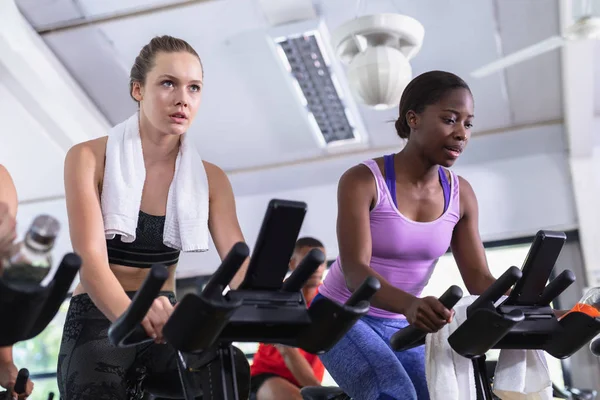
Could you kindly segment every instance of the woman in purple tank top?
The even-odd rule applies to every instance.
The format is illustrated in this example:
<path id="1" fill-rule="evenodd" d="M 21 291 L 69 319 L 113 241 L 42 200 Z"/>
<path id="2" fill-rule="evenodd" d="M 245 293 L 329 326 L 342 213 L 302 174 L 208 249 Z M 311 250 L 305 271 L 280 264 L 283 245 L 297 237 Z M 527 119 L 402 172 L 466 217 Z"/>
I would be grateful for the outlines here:
<path id="1" fill-rule="evenodd" d="M 474 105 L 472 94 L 467 84 L 456 75 L 441 71 L 423 73 L 411 81 L 403 92 L 399 107 L 399 117 L 395 125 L 397 134 L 407 142 L 399 153 L 364 162 L 347 170 L 339 180 L 337 225 L 339 254 L 313 303 L 323 296 L 343 303 L 369 274 L 379 279 L 381 288 L 372 299 L 370 311 L 329 351 L 320 357 L 337 384 L 354 399 L 412 399 L 425 400 L 429 398 L 425 377 L 424 346 L 403 352 L 394 352 L 389 345 L 391 334 L 410 324 L 428 332 L 434 332 L 450 321 L 452 314 L 434 297 L 420 297 L 423 287 L 427 284 L 438 258 L 451 248 L 466 286 L 471 294 L 481 294 L 495 279 L 489 271 L 478 227 L 478 208 L 475 194 L 467 181 L 448 170 L 464 150 L 471 135 Z"/>

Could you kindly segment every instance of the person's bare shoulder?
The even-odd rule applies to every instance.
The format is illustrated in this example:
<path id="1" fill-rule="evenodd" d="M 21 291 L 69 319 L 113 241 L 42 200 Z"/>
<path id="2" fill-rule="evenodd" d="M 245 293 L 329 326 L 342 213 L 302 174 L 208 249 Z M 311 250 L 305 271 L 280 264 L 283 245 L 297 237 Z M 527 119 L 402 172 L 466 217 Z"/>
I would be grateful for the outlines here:
<path id="1" fill-rule="evenodd" d="M 225 172 L 219 167 L 216 165 L 210 162 L 206 161 L 203 160 L 203 164 L 207 175 L 209 179 L 213 178 L 214 179 L 221 179 L 226 176 Z"/>
<path id="2" fill-rule="evenodd" d="M 105 136 L 79 143 L 70 148 L 67 153 L 66 160 L 79 164 L 99 166 L 104 167 L 104 158 L 106 154 L 106 143 L 108 140 L 108 136 Z"/>
<path id="3" fill-rule="evenodd" d="M 369 167 L 363 164 L 357 164 L 344 172 L 340 178 L 338 188 L 340 190 L 355 192 L 359 192 L 366 191 L 370 193 L 375 187 L 375 179 Z"/>
<path id="4" fill-rule="evenodd" d="M 96 160 L 103 160 L 106 152 L 106 147 L 108 136 L 102 137 L 79 143 L 73 146 L 69 150 L 67 154 L 71 154 L 73 158 L 74 157 L 79 157 L 84 156 L 88 157 L 92 156 Z"/>
<path id="5" fill-rule="evenodd" d="M 18 204 L 18 199 L 15 185 L 11 175 L 7 169 L 0 163 L 0 202 L 5 203 L 8 208 L 9 212 L 13 217 L 16 215 Z"/>
<path id="6" fill-rule="evenodd" d="M 231 183 L 226 173 L 221 168 L 214 164 L 203 160 L 204 167 L 206 172 L 209 189 L 209 194 L 211 201 L 221 197 L 222 194 L 226 194 L 229 195 L 232 191 Z"/>
<path id="7" fill-rule="evenodd" d="M 0 165 L 0 187 L 4 188 L 6 186 L 14 187 L 14 183 L 12 178 L 9 172 L 5 166 L 1 164 Z"/>
<path id="8" fill-rule="evenodd" d="M 101 182 L 103 175 L 107 142 L 108 136 L 102 137 L 79 143 L 70 148 L 65 159 L 65 169 L 72 168 L 92 168 L 95 172 L 95 177 L 98 182 Z"/>

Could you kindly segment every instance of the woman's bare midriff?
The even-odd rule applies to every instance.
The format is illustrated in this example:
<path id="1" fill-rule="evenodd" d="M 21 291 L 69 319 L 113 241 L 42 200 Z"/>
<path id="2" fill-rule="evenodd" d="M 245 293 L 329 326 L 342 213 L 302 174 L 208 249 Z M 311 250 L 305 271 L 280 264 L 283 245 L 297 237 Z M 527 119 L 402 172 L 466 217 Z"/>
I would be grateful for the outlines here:
<path id="1" fill-rule="evenodd" d="M 150 269 L 135 268 L 113 264 L 110 264 L 110 268 L 125 291 L 138 291 L 150 271 Z M 175 291 L 175 275 L 176 265 L 168 266 L 169 276 L 162 288 L 161 291 Z M 80 282 L 76 287 L 73 293 L 73 296 L 85 293 L 87 293 Z"/>

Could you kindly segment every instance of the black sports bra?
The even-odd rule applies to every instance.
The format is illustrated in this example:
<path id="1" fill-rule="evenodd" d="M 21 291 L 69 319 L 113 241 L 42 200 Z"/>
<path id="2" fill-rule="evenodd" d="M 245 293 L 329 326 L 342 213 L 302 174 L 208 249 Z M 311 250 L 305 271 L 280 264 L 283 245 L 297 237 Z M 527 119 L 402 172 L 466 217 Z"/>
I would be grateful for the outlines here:
<path id="1" fill-rule="evenodd" d="M 106 240 L 109 263 L 138 268 L 151 268 L 153 264 L 162 264 L 169 266 L 177 263 L 179 258 L 180 251 L 166 246 L 163 242 L 163 235 L 165 220 L 165 216 L 153 216 L 140 211 L 136 231 L 136 238 L 134 242 L 130 243 L 121 242 L 121 235 L 116 235 L 115 238 Z"/>

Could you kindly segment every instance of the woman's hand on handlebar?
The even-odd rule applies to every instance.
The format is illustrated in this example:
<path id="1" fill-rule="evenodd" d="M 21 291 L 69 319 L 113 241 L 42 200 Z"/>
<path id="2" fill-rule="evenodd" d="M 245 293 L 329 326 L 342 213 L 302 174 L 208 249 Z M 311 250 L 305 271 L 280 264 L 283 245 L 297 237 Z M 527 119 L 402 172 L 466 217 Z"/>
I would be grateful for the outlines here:
<path id="1" fill-rule="evenodd" d="M 174 310 L 174 306 L 170 302 L 168 298 L 164 296 L 159 296 L 154 301 L 151 307 L 142 322 L 142 325 L 149 337 L 153 338 L 156 344 L 165 343 L 163 336 L 162 330 L 164 326 Z"/>
<path id="2" fill-rule="evenodd" d="M 422 298 L 415 297 L 409 305 L 405 314 L 408 322 L 416 328 L 429 333 L 437 331 L 452 320 L 453 312 L 447 309 L 437 298 L 430 296 Z"/>
<path id="3" fill-rule="evenodd" d="M 16 366 L 11 362 L 2 362 L 0 365 L 0 386 L 7 389 L 9 395 L 8 399 L 27 399 L 32 393 L 34 386 L 33 382 L 28 378 L 25 388 L 25 392 L 21 394 L 17 394 L 14 390 L 14 386 L 16 382 L 18 374 L 18 370 Z"/>

